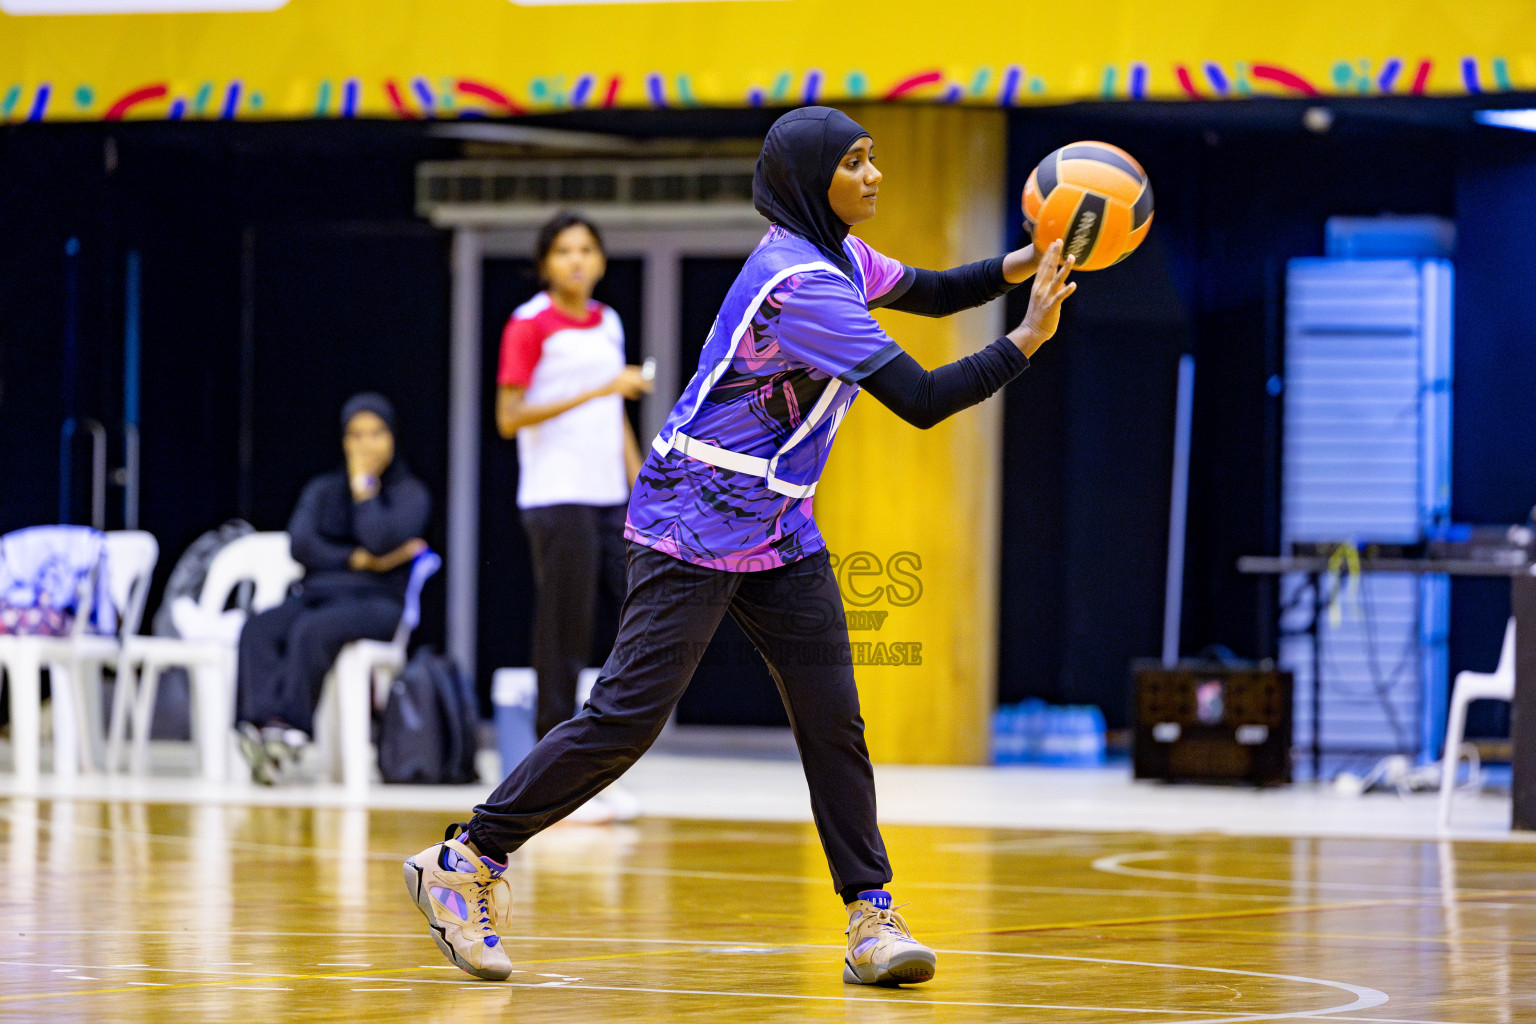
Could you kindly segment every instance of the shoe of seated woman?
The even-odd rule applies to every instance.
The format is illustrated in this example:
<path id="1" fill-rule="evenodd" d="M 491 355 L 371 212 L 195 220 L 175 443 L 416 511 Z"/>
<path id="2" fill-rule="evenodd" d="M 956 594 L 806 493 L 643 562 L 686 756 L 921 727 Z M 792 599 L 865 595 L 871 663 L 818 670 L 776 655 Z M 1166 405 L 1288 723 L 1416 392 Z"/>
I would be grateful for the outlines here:
<path id="1" fill-rule="evenodd" d="M 241 722 L 236 725 L 240 751 L 250 770 L 252 781 L 262 786 L 272 786 L 276 782 L 278 767 L 270 756 L 261 731 L 249 722 Z"/>

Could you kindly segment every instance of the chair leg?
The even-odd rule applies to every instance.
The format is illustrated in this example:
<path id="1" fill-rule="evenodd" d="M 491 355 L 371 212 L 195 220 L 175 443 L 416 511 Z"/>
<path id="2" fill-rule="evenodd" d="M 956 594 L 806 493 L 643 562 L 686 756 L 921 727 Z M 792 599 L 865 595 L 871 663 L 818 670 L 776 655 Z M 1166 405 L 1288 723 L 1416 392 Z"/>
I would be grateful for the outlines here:
<path id="1" fill-rule="evenodd" d="M 318 767 L 324 779 L 335 782 L 344 781 L 343 731 L 341 699 L 340 695 L 347 685 L 349 657 L 345 648 L 328 672 L 322 687 L 322 697 L 316 714 L 314 739 L 317 747 Z"/>
<path id="2" fill-rule="evenodd" d="M 135 697 L 132 710 L 131 772 L 136 775 L 146 774 L 148 768 L 148 750 L 157 695 L 159 675 L 164 667 L 153 661 L 147 660 L 139 666 Z"/>
<path id="3" fill-rule="evenodd" d="M 85 661 L 76 661 L 70 667 L 77 718 L 80 767 L 85 771 L 94 772 L 105 766 L 104 728 L 101 715 L 105 665 L 99 660 L 92 659 Z"/>
<path id="4" fill-rule="evenodd" d="M 105 770 L 109 773 L 116 772 L 123 763 L 124 751 L 130 712 L 135 700 L 138 687 L 139 666 L 124 657 L 118 663 L 111 710 L 107 734 L 107 743 L 105 755 Z"/>
<path id="5" fill-rule="evenodd" d="M 28 650 L 26 644 L 19 644 L 8 660 L 6 666 L 9 685 L 9 693 L 13 771 L 22 783 L 34 784 L 38 781 L 40 766 L 41 697 L 40 688 L 41 663 L 37 651 Z"/>
<path id="6" fill-rule="evenodd" d="M 366 792 L 371 776 L 371 753 L 370 734 L 372 699 L 371 667 L 361 658 L 350 658 L 345 665 L 339 665 L 336 674 L 336 730 L 340 748 L 342 776 L 346 789 L 353 794 Z"/>
<path id="7" fill-rule="evenodd" d="M 233 742 L 234 714 L 231 677 L 218 667 L 206 665 L 188 667 L 194 695 L 193 726 L 203 778 L 219 784 L 225 781 L 231 758 L 230 753 Z"/>
<path id="8" fill-rule="evenodd" d="M 81 709 L 77 707 L 74 673 L 69 666 L 59 662 L 50 662 L 48 666 L 50 675 L 52 715 L 53 774 L 62 777 L 73 777 L 79 773 L 80 749 Z"/>
<path id="9" fill-rule="evenodd" d="M 1453 690 L 1445 737 L 1441 782 L 1438 805 L 1438 824 L 1442 831 L 1450 829 L 1452 801 L 1465 733 L 1465 725 L 1468 702 L 1463 695 Z"/>

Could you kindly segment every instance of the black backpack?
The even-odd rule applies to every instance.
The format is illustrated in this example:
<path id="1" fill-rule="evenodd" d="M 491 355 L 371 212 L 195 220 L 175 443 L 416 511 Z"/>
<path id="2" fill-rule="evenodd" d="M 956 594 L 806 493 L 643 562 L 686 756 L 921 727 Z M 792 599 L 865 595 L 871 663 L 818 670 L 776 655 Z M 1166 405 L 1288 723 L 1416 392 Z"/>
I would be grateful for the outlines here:
<path id="1" fill-rule="evenodd" d="M 427 784 L 466 784 L 479 781 L 474 761 L 478 745 L 478 710 L 473 689 L 447 656 L 423 647 L 413 656 L 400 676 L 391 685 L 380 728 L 378 755 L 381 776 L 386 783 Z"/>

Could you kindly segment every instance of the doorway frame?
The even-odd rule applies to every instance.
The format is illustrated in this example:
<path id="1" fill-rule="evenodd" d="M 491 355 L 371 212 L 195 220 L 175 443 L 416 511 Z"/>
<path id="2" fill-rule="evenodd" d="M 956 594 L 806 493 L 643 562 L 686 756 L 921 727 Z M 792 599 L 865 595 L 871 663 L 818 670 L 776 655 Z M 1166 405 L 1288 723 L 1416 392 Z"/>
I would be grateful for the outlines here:
<path id="1" fill-rule="evenodd" d="M 512 225 L 454 227 L 451 249 L 451 328 L 450 337 L 446 583 L 446 647 L 453 660 L 471 679 L 478 679 L 478 587 L 480 520 L 482 337 L 483 264 L 488 259 L 527 257 L 533 250 L 539 225 L 556 210 L 522 209 Z M 683 261 L 692 258 L 746 258 L 768 230 L 766 221 L 733 205 L 713 218 L 699 218 L 697 208 L 678 210 L 676 220 L 657 220 L 655 210 L 642 218 L 627 218 L 619 211 L 596 211 L 609 257 L 642 261 L 642 356 L 656 359 L 655 394 L 642 400 L 640 448 L 644 453 L 664 422 L 674 396 L 680 393 L 690 374 L 679 364 Z"/>

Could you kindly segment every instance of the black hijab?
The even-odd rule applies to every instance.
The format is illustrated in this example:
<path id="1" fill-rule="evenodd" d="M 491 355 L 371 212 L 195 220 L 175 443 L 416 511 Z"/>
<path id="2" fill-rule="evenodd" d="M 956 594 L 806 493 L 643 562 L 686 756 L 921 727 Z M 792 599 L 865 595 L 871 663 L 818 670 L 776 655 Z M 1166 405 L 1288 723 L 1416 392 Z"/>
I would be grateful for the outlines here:
<path id="1" fill-rule="evenodd" d="M 395 427 L 395 414 L 393 406 L 387 398 L 377 392 L 365 391 L 353 395 L 343 406 L 339 417 L 344 431 L 354 416 L 363 411 L 371 412 L 378 416 L 393 434 Z"/>
<path id="2" fill-rule="evenodd" d="M 812 242 L 837 266 L 852 278 L 852 266 L 841 245 L 850 228 L 833 211 L 826 195 L 839 163 L 850 146 L 869 133 L 841 111 L 826 106 L 809 106 L 793 110 L 779 118 L 769 130 L 756 166 L 753 185 L 754 206 L 765 218 Z"/>

